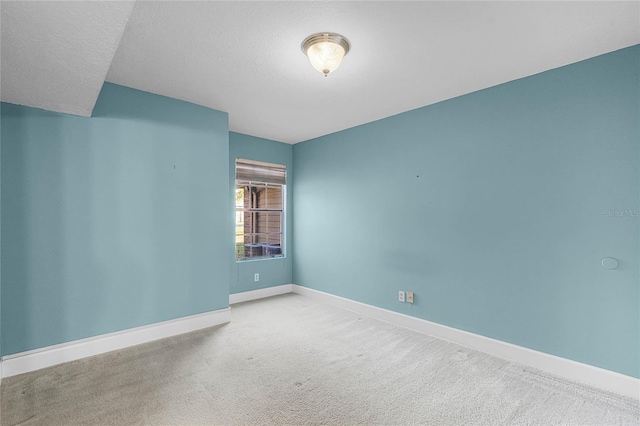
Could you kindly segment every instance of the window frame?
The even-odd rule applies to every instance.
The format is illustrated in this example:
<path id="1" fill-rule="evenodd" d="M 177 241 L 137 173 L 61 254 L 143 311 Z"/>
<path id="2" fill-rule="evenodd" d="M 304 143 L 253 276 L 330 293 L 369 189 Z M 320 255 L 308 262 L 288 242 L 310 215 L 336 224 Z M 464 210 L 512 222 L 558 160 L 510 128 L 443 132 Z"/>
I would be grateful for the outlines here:
<path id="1" fill-rule="evenodd" d="M 235 166 L 234 199 L 234 236 L 235 242 L 234 247 L 236 263 L 241 262 L 269 260 L 286 258 L 286 214 L 287 204 L 286 165 L 248 160 L 236 158 Z M 265 214 L 268 227 L 270 213 L 276 213 L 280 214 L 279 233 L 279 244 L 269 243 L 269 236 L 277 233 L 265 232 L 252 232 L 248 234 L 244 233 L 244 219 L 247 213 L 261 213 Z M 238 162 L 248 163 L 257 167 L 261 166 L 282 168 L 284 176 L 283 183 L 266 182 L 262 180 L 238 179 Z M 239 189 L 247 190 L 245 188 L 263 188 L 266 199 L 264 208 L 250 205 L 248 209 L 244 194 L 242 205 L 238 205 L 237 194 Z M 281 209 L 269 207 L 269 192 L 270 188 L 279 188 L 281 196 Z M 246 257 L 246 247 L 249 243 L 260 247 L 260 255 Z M 268 254 L 265 248 L 277 246 L 278 254 Z M 240 244 L 243 249 L 243 257 L 238 257 Z M 238 233 L 239 225 L 243 227 L 242 234 Z M 243 216 L 243 222 L 238 221 L 239 215 Z M 259 222 L 254 215 L 251 220 Z M 247 235 L 250 236 L 250 242 L 247 242 Z M 238 242 L 238 237 L 242 237 L 242 241 Z M 259 242 L 261 238 L 266 241 Z"/>

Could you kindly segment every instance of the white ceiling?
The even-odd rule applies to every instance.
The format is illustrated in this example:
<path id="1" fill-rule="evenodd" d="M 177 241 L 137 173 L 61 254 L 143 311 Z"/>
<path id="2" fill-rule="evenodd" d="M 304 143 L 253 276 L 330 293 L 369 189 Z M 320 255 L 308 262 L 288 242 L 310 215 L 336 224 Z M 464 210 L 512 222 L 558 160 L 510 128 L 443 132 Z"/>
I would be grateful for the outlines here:
<path id="1" fill-rule="evenodd" d="M 0 71 L 1 75 L 1 101 L 89 117 L 92 111 L 133 7 L 133 2 L 26 2 L 2 1 L 0 5 L 1 21 Z"/>
<path id="2" fill-rule="evenodd" d="M 354 2 L 338 1 L 268 2 L 222 1 L 200 2 L 139 0 L 135 2 L 1 2 L 1 101 L 89 116 L 106 75 L 106 81 L 199 104 L 229 113 L 229 124 L 232 131 L 290 143 L 299 142 L 640 43 L 640 1 L 559 2 L 435 2 Z M 326 78 L 313 69 L 299 47 L 304 37 L 319 31 L 334 31 L 349 38 L 353 46 L 340 68 Z"/>

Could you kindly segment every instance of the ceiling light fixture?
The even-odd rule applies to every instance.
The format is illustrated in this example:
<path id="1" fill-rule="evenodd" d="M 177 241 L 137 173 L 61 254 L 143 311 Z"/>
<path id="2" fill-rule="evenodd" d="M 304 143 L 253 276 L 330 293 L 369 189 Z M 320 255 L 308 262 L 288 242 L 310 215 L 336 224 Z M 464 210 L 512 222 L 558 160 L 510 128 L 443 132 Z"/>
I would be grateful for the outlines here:
<path id="1" fill-rule="evenodd" d="M 302 50 L 308 57 L 313 67 L 320 72 L 324 73 L 325 77 L 331 72 L 335 71 L 340 65 L 344 56 L 350 51 L 350 42 L 344 37 L 335 33 L 317 33 L 308 37 L 303 41 L 301 46 Z"/>

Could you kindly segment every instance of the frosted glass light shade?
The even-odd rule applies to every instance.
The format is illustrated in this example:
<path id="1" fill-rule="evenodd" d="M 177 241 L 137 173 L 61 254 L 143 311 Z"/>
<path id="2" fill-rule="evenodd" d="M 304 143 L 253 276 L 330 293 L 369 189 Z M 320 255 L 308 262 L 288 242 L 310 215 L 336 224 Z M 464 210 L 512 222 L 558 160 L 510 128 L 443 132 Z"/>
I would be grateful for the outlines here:
<path id="1" fill-rule="evenodd" d="M 312 65 L 317 71 L 322 72 L 326 75 L 330 72 L 335 71 L 341 63 L 345 53 L 344 49 L 340 45 L 330 42 L 320 42 L 309 47 L 307 54 Z"/>
<path id="2" fill-rule="evenodd" d="M 347 39 L 335 33 L 319 33 L 308 37 L 304 40 L 301 47 L 304 53 L 308 56 L 311 63 L 314 68 L 326 76 L 331 72 L 336 70 L 340 65 L 344 56 L 349 52 L 350 45 Z"/>

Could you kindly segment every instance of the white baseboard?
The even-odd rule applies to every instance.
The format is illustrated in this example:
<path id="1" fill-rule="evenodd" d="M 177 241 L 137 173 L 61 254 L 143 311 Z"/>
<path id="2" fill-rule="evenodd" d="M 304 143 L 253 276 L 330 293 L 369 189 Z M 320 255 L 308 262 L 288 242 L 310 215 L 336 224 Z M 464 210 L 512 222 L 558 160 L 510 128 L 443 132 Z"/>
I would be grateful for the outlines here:
<path id="1" fill-rule="evenodd" d="M 229 322 L 231 318 L 229 307 L 218 310 L 204 313 L 120 331 L 33 350 L 5 356 L 2 359 L 0 377 L 8 377 L 87 357 L 96 355 L 140 344 Z"/>
<path id="2" fill-rule="evenodd" d="M 640 379 L 635 378 L 608 370 L 530 349 L 439 324 L 326 293 L 297 285 L 292 285 L 293 292 L 299 294 L 312 297 L 342 308 L 364 315 L 388 322 L 458 344 L 511 361 L 526 365 L 570 380 L 583 383 L 632 398 L 640 399 Z"/>
<path id="3" fill-rule="evenodd" d="M 287 284 L 250 291 L 245 292 L 230 294 L 229 297 L 229 305 L 253 300 L 260 299 L 292 292 L 292 284 Z"/>
<path id="4" fill-rule="evenodd" d="M 636 399 L 640 399 L 640 379 L 501 341 L 362 303 L 316 290 L 292 284 L 278 286 L 230 295 L 229 303 L 233 304 L 292 292 L 318 299 L 336 306 L 420 332 L 515 362 L 530 366 L 570 380 L 580 382 Z M 229 322 L 231 317 L 229 308 L 219 310 L 135 328 L 15 354 L 4 356 L 0 361 L 0 384 L 3 377 L 8 377 L 99 354 Z"/>

